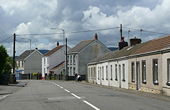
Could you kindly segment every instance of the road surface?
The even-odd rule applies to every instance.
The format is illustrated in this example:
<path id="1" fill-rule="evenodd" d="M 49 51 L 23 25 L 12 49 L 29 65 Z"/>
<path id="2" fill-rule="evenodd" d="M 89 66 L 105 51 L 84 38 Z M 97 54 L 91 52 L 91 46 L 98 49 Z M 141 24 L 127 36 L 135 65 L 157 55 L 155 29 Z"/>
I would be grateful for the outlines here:
<path id="1" fill-rule="evenodd" d="M 28 83 L 26 87 L 22 87 L 21 89 L 16 92 L 12 94 L 10 94 L 0 101 L 0 110 L 170 110 L 170 102 L 168 101 L 161 100 L 148 97 L 141 96 L 134 94 L 124 92 L 116 91 L 112 89 L 105 88 L 92 85 L 88 85 L 72 81 L 51 81 L 37 80 L 33 80 Z"/>

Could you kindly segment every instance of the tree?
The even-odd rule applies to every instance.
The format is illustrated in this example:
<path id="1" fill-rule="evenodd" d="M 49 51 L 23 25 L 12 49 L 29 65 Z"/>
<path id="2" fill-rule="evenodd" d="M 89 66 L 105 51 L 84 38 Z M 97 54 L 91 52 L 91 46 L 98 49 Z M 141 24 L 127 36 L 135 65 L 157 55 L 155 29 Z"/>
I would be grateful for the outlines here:
<path id="1" fill-rule="evenodd" d="M 4 46 L 1 45 L 0 48 L 0 75 L 1 75 L 5 72 L 6 64 L 7 66 L 8 55 L 6 49 L 5 50 Z"/>

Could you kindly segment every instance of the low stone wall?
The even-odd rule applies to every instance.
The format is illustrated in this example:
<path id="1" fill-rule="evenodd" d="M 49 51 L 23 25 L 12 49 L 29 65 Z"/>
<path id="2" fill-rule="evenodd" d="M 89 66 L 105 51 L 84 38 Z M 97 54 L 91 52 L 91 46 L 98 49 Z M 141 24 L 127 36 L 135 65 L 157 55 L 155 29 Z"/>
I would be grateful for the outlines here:
<path id="1" fill-rule="evenodd" d="M 170 88 L 164 87 L 163 88 L 163 94 L 169 96 L 170 96 Z"/>

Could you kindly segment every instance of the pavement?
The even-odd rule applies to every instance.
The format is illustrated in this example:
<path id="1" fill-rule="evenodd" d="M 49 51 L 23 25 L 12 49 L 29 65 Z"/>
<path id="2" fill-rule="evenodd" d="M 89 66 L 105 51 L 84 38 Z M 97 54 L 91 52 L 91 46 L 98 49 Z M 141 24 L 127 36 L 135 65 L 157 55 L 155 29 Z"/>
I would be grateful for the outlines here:
<path id="1" fill-rule="evenodd" d="M 4 95 L 11 94 L 15 92 L 20 88 L 18 87 L 25 87 L 27 85 L 28 81 L 17 81 L 17 84 L 1 85 L 0 86 L 0 95 Z"/>
<path id="2" fill-rule="evenodd" d="M 138 94 L 134 94 L 132 93 L 114 89 L 103 87 L 101 87 L 94 85 L 71 81 L 56 81 L 34 80 L 30 80 L 26 86 L 22 87 L 12 94 L 6 95 L 2 98 L 4 99 L 0 101 L 0 109 L 3 110 L 57 110 L 170 110 L 170 101 L 144 96 Z M 15 86 L 10 86 L 13 87 L 17 87 Z"/>
<path id="3" fill-rule="evenodd" d="M 148 97 L 161 100 L 168 101 L 170 102 L 170 96 L 168 96 L 161 94 L 155 94 L 147 92 L 140 91 L 128 89 L 121 88 L 115 87 L 110 87 L 108 86 L 95 84 L 86 82 L 87 81 L 81 81 L 82 84 L 90 85 L 94 86 L 99 87 L 110 89 L 116 91 L 123 92 L 127 93 L 134 94 L 145 97 Z"/>

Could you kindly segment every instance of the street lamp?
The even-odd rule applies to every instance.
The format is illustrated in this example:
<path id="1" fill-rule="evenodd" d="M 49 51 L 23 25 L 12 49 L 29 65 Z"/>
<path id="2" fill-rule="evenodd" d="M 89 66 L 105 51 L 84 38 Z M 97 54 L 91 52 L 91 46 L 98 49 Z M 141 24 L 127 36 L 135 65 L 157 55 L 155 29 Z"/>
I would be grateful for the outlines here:
<path id="1" fill-rule="evenodd" d="M 65 30 L 61 28 L 50 28 L 53 29 L 61 30 L 63 34 L 63 46 L 64 44 L 64 39 L 65 41 L 65 47 L 66 45 L 65 52 L 65 78 L 66 80 L 67 71 L 68 73 L 67 66 L 68 68 L 67 57 L 67 38 L 65 38 Z"/>
<path id="2" fill-rule="evenodd" d="M 50 28 L 52 29 L 61 30 L 63 35 L 63 44 L 64 46 L 65 34 L 65 30 L 61 28 Z"/>

